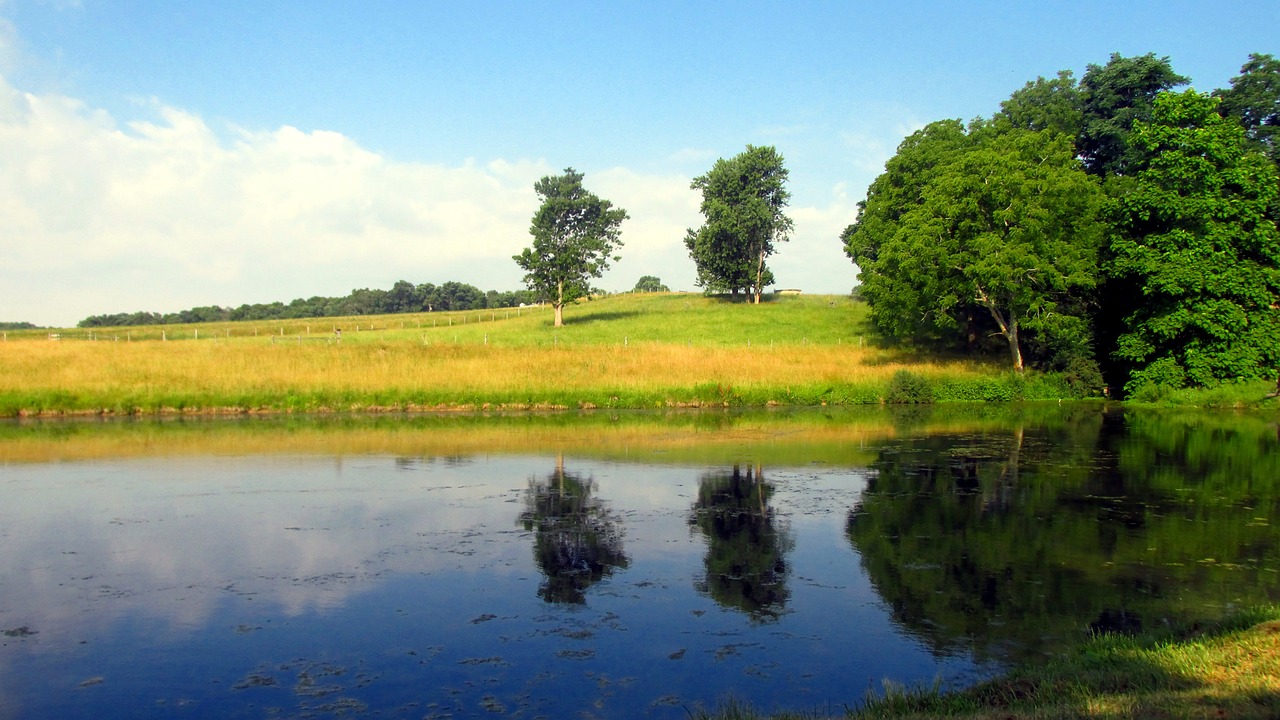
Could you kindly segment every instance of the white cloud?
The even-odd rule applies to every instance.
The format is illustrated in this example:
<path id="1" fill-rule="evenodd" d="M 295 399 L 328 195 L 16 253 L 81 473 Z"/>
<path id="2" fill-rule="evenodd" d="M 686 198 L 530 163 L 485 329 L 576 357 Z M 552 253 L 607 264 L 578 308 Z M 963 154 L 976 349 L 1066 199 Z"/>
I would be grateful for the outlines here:
<path id="1" fill-rule="evenodd" d="M 551 170 L 542 162 L 502 161 L 458 167 L 392 162 L 338 133 L 284 127 L 268 132 L 237 130 L 225 141 L 198 116 L 153 101 L 149 109 L 154 117 L 122 123 L 71 98 L 21 93 L 0 80 L 0 223 L 6 239 L 0 249 L 0 307 L 6 319 L 66 325 L 91 314 L 142 309 L 168 311 L 204 304 L 240 304 L 322 294 L 343 294 L 358 286 L 388 287 L 399 277 L 419 282 L 465 281 L 490 289 L 516 288 L 520 274 L 509 257 L 527 243 L 527 224 L 536 205 L 532 181 Z"/>
<path id="2" fill-rule="evenodd" d="M 0 319 L 66 326 L 93 314 L 142 310 L 169 312 L 200 305 L 231 305 L 346 293 L 357 287 L 388 288 L 396 279 L 438 283 L 454 280 L 500 290 L 519 288 L 522 275 L 510 257 L 529 244 L 528 226 L 538 201 L 531 187 L 538 177 L 557 171 L 542 160 L 469 160 L 457 166 L 392 161 L 340 133 L 283 126 L 272 131 L 211 128 L 202 117 L 152 100 L 139 104 L 140 117 L 121 120 L 70 97 L 26 93 L 0 78 L 0 289 Z M 609 290 L 629 290 L 642 275 L 656 275 L 674 289 L 694 290 L 694 268 L 682 243 L 687 228 L 700 225 L 699 198 L 682 173 L 646 174 L 620 167 L 587 173 L 586 187 L 629 211 L 621 259 L 598 284 Z M 839 293 L 852 283 L 838 276 L 847 265 L 834 239 L 852 217 L 852 205 L 840 192 L 824 207 L 792 207 L 797 234 L 772 263 L 781 283 Z"/>
<path id="3" fill-rule="evenodd" d="M 589 190 L 627 210 L 630 218 L 623 225 L 623 247 L 620 253 L 621 259 L 600 283 L 607 289 L 622 291 L 631 289 L 639 278 L 646 275 L 655 275 L 673 289 L 694 290 L 695 269 L 683 243 L 687 228 L 701 225 L 702 217 L 699 212 L 700 195 L 689 187 L 691 178 L 677 175 L 664 176 L 642 175 L 624 168 L 615 168 L 585 176 L 584 184 Z"/>
<path id="4" fill-rule="evenodd" d="M 768 261 L 777 279 L 777 288 L 799 288 L 807 293 L 828 294 L 847 294 L 856 283 L 857 269 L 844 253 L 839 238 L 842 231 L 857 218 L 856 199 L 849 197 L 846 184 L 840 183 L 832 188 L 825 206 L 792 206 L 787 212 L 795 224 L 791 240 L 778 246 L 776 255 Z"/>

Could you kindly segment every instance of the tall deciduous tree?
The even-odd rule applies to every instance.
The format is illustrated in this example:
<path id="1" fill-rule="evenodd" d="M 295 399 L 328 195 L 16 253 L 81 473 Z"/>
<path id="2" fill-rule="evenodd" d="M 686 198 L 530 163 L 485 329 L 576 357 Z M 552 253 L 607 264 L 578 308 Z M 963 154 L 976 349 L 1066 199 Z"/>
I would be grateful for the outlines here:
<path id="1" fill-rule="evenodd" d="M 542 177 L 533 187 L 543 202 L 534 216 L 530 231 L 534 239 L 532 246 L 512 258 L 526 273 L 524 280 L 530 289 L 549 299 L 554 309 L 554 326 L 563 326 L 563 309 L 565 304 L 590 294 L 590 280 L 601 276 L 611 262 L 620 259 L 614 254 L 621 245 L 620 225 L 629 217 L 624 210 L 586 190 L 582 184 L 584 175 L 568 167 L 563 175 Z"/>
<path id="2" fill-rule="evenodd" d="M 1280 166 L 1280 61 L 1270 54 L 1251 54 L 1248 61 L 1241 69 L 1241 74 L 1231 79 L 1229 89 L 1217 90 L 1212 94 L 1222 100 L 1219 110 L 1224 116 L 1236 118 L 1244 128 L 1248 140 Z"/>
<path id="3" fill-rule="evenodd" d="M 695 179 L 690 186 L 702 192 L 701 211 L 706 220 L 701 228 L 688 230 L 685 243 L 697 268 L 697 284 L 709 291 L 750 292 L 759 304 L 762 288 L 773 283 L 773 277 L 766 264 L 766 258 L 774 253 L 776 244 L 788 240 L 794 223 L 783 213 L 791 198 L 786 186 L 788 175 L 782 155 L 772 146 L 758 147 L 748 145 L 745 151 L 729 160 L 719 159 L 708 173 Z"/>
<path id="4" fill-rule="evenodd" d="M 1080 82 L 1083 122 L 1077 141 L 1077 149 L 1088 171 L 1099 176 L 1124 175 L 1142 156 L 1129 141 L 1134 121 L 1148 121 L 1155 97 L 1162 92 L 1187 83 L 1189 79 L 1174 72 L 1167 57 L 1158 59 L 1153 53 L 1127 58 L 1115 52 L 1105 66 L 1090 64 Z"/>
<path id="5" fill-rule="evenodd" d="M 1126 319 L 1126 332 L 1119 337 L 1117 355 L 1135 364 L 1127 388 L 1131 391 L 1148 384 L 1209 386 L 1226 381 L 1275 377 L 1280 361 L 1280 232 L 1267 209 L 1275 202 L 1278 188 L 1276 167 L 1260 153 L 1246 150 L 1245 130 L 1237 122 L 1219 116 L 1217 99 L 1193 91 L 1161 94 L 1154 104 L 1152 121 L 1135 123 L 1132 142 L 1147 158 L 1128 190 L 1115 200 L 1114 219 L 1119 232 L 1110 249 L 1109 272 L 1121 282 L 1133 285 L 1142 300 Z"/>
<path id="6" fill-rule="evenodd" d="M 1070 138 L 1056 131 L 1000 130 L 979 123 L 966 134 L 958 122 L 944 120 L 909 137 L 888 169 L 873 185 L 858 221 L 843 233 L 847 253 L 859 267 L 863 291 L 877 326 L 892 335 L 964 333 L 975 309 L 988 316 L 1009 350 L 1012 365 L 1019 373 L 1024 367 L 1025 330 L 1058 353 L 1088 353 L 1090 335 L 1082 298 L 1095 286 L 1102 229 L 1096 218 L 1102 200 L 1099 184 L 1080 169 Z"/>
<path id="7" fill-rule="evenodd" d="M 1080 91 L 1071 71 L 1063 69 L 1052 79 L 1040 77 L 1014 92 L 1009 99 L 1001 103 L 1001 110 L 993 119 L 997 124 L 1006 123 L 1015 128 L 1040 131 L 1056 131 L 1067 135 L 1074 140 L 1080 133 L 1083 123 L 1083 102 Z"/>

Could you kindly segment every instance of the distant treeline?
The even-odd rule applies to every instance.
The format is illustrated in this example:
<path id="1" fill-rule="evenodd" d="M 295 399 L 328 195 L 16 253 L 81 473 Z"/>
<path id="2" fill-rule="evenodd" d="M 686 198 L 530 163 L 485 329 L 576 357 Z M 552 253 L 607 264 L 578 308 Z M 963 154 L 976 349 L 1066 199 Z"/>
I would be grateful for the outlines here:
<path id="1" fill-rule="evenodd" d="M 15 330 L 38 329 L 41 327 L 28 322 L 0 322 L 0 330 Z"/>
<path id="2" fill-rule="evenodd" d="M 431 283 L 416 285 L 401 279 L 390 290 L 370 289 L 356 289 L 344 297 L 324 297 L 298 298 L 289 303 L 245 304 L 235 308 L 215 306 L 197 307 L 173 313 L 140 312 L 96 315 L 88 317 L 78 323 L 78 327 L 109 327 L 166 324 L 182 324 L 250 320 L 266 320 L 407 313 L 431 311 L 470 310 L 511 307 L 539 302 L 538 296 L 531 291 L 523 290 L 505 292 L 483 291 L 472 285 L 455 282 L 447 282 L 438 286 Z"/>

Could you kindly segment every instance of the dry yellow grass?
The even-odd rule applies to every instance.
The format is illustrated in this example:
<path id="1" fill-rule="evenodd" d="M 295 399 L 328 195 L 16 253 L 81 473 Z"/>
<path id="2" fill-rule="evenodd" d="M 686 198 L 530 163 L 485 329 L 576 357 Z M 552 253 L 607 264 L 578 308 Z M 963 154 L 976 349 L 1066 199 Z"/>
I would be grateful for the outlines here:
<path id="1" fill-rule="evenodd" d="M 53 413 L 289 410 L 293 411 L 502 407 L 639 407 L 845 403 L 877 402 L 894 373 L 906 368 L 923 377 L 977 383 L 1001 376 L 1000 367 L 981 363 L 908 358 L 871 348 L 866 341 L 865 308 L 844 298 L 815 297 L 774 301 L 758 307 L 689 295 L 615 296 L 575 308 L 571 324 L 551 329 L 547 312 L 462 313 L 366 318 L 361 333 L 351 325 L 338 343 L 327 319 L 291 328 L 288 336 L 252 324 L 68 331 L 55 343 L 32 331 L 0 343 L 0 415 Z"/>
<path id="2" fill-rule="evenodd" d="M 33 395 L 63 393 L 85 398 L 100 397 L 108 404 L 115 399 L 161 396 L 223 397 L 232 405 L 242 398 L 269 397 L 288 392 L 351 395 L 454 397 L 469 403 L 490 396 L 496 401 L 517 397 L 557 399 L 582 393 L 674 390 L 709 384 L 742 390 L 806 384 L 883 383 L 905 366 L 922 375 L 981 376 L 984 368 L 966 363 L 905 363 L 890 361 L 881 352 L 846 346 L 759 348 L 688 347 L 665 344 L 539 349 L 485 346 L 417 345 L 410 342 L 326 344 L 272 344 L 257 338 L 194 342 L 11 342 L 0 344 L 0 391 Z"/>

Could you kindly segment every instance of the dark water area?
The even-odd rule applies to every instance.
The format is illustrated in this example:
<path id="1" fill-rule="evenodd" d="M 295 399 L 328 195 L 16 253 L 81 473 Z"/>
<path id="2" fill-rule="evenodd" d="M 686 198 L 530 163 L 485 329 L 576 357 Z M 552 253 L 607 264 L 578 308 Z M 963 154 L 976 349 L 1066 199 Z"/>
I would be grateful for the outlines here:
<path id="1" fill-rule="evenodd" d="M 1238 607 L 1280 601 L 1280 460 L 1276 418 L 1199 413 L 1140 413 L 1086 404 L 1071 407 L 874 410 L 761 415 L 588 417 L 106 424 L 11 423 L 0 428 L 0 718 L 681 717 L 731 697 L 767 709 L 841 711 L 884 683 L 964 686 L 1016 663 L 1038 663 L 1098 630 L 1126 632 L 1178 621 L 1213 619 Z"/>

